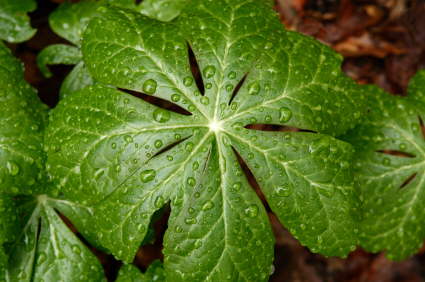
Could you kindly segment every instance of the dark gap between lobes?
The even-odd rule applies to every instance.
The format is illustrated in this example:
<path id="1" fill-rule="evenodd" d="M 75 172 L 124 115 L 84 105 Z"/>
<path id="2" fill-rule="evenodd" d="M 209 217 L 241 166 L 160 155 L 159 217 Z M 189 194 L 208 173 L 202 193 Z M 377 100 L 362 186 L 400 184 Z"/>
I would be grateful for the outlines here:
<path id="1" fill-rule="evenodd" d="M 190 112 L 179 106 L 168 101 L 154 96 L 148 95 L 147 94 L 135 91 L 121 88 L 117 88 L 121 91 L 143 100 L 151 104 L 164 109 L 180 114 L 185 115 L 192 115 Z"/>
<path id="2" fill-rule="evenodd" d="M 104 270 L 105 275 L 108 281 L 113 281 L 117 278 L 119 269 L 123 263 L 115 259 L 113 255 L 104 252 L 92 246 L 78 231 L 70 220 L 64 215 L 60 212 L 54 208 L 55 211 L 65 224 L 87 248 L 97 257 L 101 264 Z"/>
<path id="3" fill-rule="evenodd" d="M 175 142 L 168 145 L 159 151 L 154 155 L 153 155 L 151 159 L 170 150 L 178 145 L 191 137 L 193 135 L 186 137 L 179 140 Z"/>
<path id="4" fill-rule="evenodd" d="M 416 178 L 417 173 L 415 173 L 413 174 L 405 180 L 400 187 L 400 189 L 404 188 L 405 187 L 410 183 Z"/>
<path id="5" fill-rule="evenodd" d="M 271 209 L 268 204 L 266 200 L 266 198 L 262 191 L 260 186 L 256 180 L 255 177 L 243 159 L 236 150 L 236 149 L 232 147 L 234 153 L 242 170 L 244 173 L 251 187 L 255 192 L 262 202 L 265 207 L 267 212 L 271 212 Z"/>
<path id="6" fill-rule="evenodd" d="M 419 115 L 418 119 L 419 117 L 419 121 L 420 125 L 423 138 L 425 139 L 425 126 L 423 121 L 421 117 Z"/>
<path id="7" fill-rule="evenodd" d="M 144 1 L 142 0 L 135 0 L 135 4 L 138 5 Z"/>
<path id="8" fill-rule="evenodd" d="M 400 151 L 394 150 L 380 150 L 376 151 L 376 152 L 384 154 L 396 156 L 400 157 L 411 158 L 415 158 L 416 156 L 412 154 Z"/>
<path id="9" fill-rule="evenodd" d="M 203 81 L 201 71 L 197 62 L 196 57 L 189 43 L 187 43 L 188 49 L 189 62 L 191 71 L 194 78 L 199 91 L 200 91 L 201 95 L 203 95 L 205 94 L 205 90 Z"/>
<path id="10" fill-rule="evenodd" d="M 171 211 L 170 203 L 168 202 L 160 209 L 155 212 L 152 216 L 150 224 L 150 228 L 153 227 L 154 233 L 154 237 L 153 242 L 143 242 L 139 248 L 134 259 L 133 264 L 137 266 L 144 273 L 152 263 L 154 261 L 158 259 L 162 261 L 164 257 L 162 252 L 163 248 L 163 243 L 165 232 L 168 227 L 168 223 Z"/>
<path id="11" fill-rule="evenodd" d="M 229 101 L 229 106 L 231 103 L 239 92 L 240 89 L 244 83 L 248 74 L 245 74 L 238 84 L 237 84 L 232 93 L 231 99 Z"/>
<path id="12" fill-rule="evenodd" d="M 245 127 L 245 128 L 255 130 L 266 131 L 270 131 L 289 132 L 302 132 L 317 133 L 316 131 L 298 128 L 289 126 L 285 126 L 273 124 L 250 124 L 246 126 Z"/>

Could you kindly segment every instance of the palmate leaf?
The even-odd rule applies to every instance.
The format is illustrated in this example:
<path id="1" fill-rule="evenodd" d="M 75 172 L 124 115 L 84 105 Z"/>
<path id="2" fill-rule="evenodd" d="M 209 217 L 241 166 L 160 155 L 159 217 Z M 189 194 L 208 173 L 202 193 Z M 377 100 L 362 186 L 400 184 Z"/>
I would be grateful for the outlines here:
<path id="1" fill-rule="evenodd" d="M 9 251 L 9 261 L 6 274 L 6 281 L 105 281 L 102 267 L 97 259 L 77 237 L 64 223 L 55 210 L 60 208 L 64 205 L 68 206 L 73 204 L 49 198 L 45 195 L 41 195 L 36 198 L 31 197 L 18 200 L 16 216 L 19 220 L 20 226 L 20 230 L 17 234 L 16 239 L 11 245 Z"/>
<path id="2" fill-rule="evenodd" d="M 43 133 L 47 117 L 46 107 L 41 103 L 35 91 L 24 81 L 22 65 L 1 42 L 0 45 L 0 105 L 2 110 L 0 114 L 0 281 L 89 281 L 99 281 L 103 280 L 103 273 L 100 264 L 95 257 L 66 226 L 59 217 L 54 209 L 58 210 L 72 219 L 76 226 L 84 231 L 88 229 L 83 219 L 90 217 L 90 210 L 68 201 L 49 199 L 46 195 L 36 196 L 42 194 L 57 194 L 54 188 L 46 184 L 44 167 L 45 155 L 43 149 Z M 27 195 L 24 200 L 16 201 L 17 195 Z"/>
<path id="3" fill-rule="evenodd" d="M 360 236 L 362 245 L 371 252 L 386 251 L 388 257 L 392 259 L 402 259 L 412 254 L 421 247 L 425 236 L 425 229 L 423 223 L 425 219 L 424 205 L 425 199 L 425 143 L 424 136 L 421 126 L 425 117 L 425 71 L 421 71 L 410 83 L 408 97 L 394 97 L 376 88 L 370 88 L 370 111 L 364 123 L 347 134 L 344 138 L 355 146 L 356 150 L 355 159 L 355 174 L 358 181 L 357 186 L 363 202 L 364 217 L 362 223 Z"/>
<path id="4" fill-rule="evenodd" d="M 5 40 L 12 43 L 17 43 L 22 42 L 29 39 L 35 34 L 36 30 L 30 27 L 30 20 L 26 13 L 35 10 L 36 6 L 36 1 L 32 0 L 0 0 L 0 40 Z"/>
<path id="5" fill-rule="evenodd" d="M 83 39 L 82 50 L 84 61 L 91 74 L 99 83 L 65 98 L 52 113 L 47 135 L 49 140 L 48 161 L 51 175 L 71 201 L 77 201 L 94 209 L 93 221 L 101 243 L 120 259 L 130 263 L 146 233 L 152 213 L 168 203 L 172 206 L 164 243 L 165 269 L 168 281 L 264 281 L 269 275 L 273 258 L 273 237 L 265 209 L 255 192 L 249 185 L 238 161 L 238 155 L 244 160 L 259 183 L 268 203 L 284 225 L 305 245 L 326 255 L 346 255 L 356 244 L 355 204 L 349 163 L 352 153 L 351 146 L 330 136 L 340 134 L 355 125 L 360 116 L 364 102 L 360 91 L 351 80 L 342 75 L 340 68 L 341 58 L 325 46 L 304 36 L 284 30 L 267 1 L 192 1 L 175 22 L 167 23 L 159 22 L 130 11 L 113 8 L 103 8 L 100 15 L 89 23 Z M 273 124 L 290 126 L 318 132 L 267 132 L 245 128 L 251 124 Z M 203 82 L 198 89 L 189 64 L 188 45 L 192 49 L 199 66 Z M 153 99 L 145 94 L 172 102 L 179 113 L 173 112 L 148 102 Z"/>
<path id="6" fill-rule="evenodd" d="M 42 50 L 37 57 L 37 64 L 43 74 L 47 77 L 51 77 L 52 75 L 47 66 L 59 64 L 70 65 L 76 65 L 61 85 L 60 94 L 62 98 L 87 86 L 94 84 L 93 79 L 87 71 L 82 61 L 80 47 L 82 34 L 90 19 L 97 15 L 97 9 L 104 4 L 110 4 L 117 6 L 134 10 L 156 19 L 167 21 L 174 19 L 180 12 L 184 4 L 188 0 L 162 0 L 144 1 L 140 4 L 136 4 L 135 0 L 105 0 L 101 1 L 91 0 L 83 0 L 76 3 L 66 2 L 62 4 L 53 12 L 49 16 L 49 25 L 56 34 L 70 42 L 73 45 L 59 44 L 51 45 Z"/>

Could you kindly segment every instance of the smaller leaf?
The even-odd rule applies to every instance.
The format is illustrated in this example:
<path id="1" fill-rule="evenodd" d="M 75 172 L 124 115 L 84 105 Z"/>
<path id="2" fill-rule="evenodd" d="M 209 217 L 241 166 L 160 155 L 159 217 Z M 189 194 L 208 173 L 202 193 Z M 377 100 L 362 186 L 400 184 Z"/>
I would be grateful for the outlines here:
<path id="1" fill-rule="evenodd" d="M 33 0 L 0 0 L 0 39 L 5 40 L 12 43 L 17 43 L 22 42 L 29 39 L 35 34 L 36 30 L 30 27 L 30 20 L 26 13 L 35 10 L 36 6 L 36 2 Z"/>
<path id="2" fill-rule="evenodd" d="M 51 45 L 47 47 L 40 52 L 37 57 L 37 64 L 41 71 L 45 77 L 51 77 L 52 75 L 47 66 L 49 64 L 57 64 L 74 65 L 80 62 L 82 58 L 80 50 L 76 47 L 71 46 L 69 45 L 58 44 L 54 45 Z"/>
<path id="3" fill-rule="evenodd" d="M 419 72 L 409 85 L 409 96 L 405 98 L 392 96 L 375 87 L 367 87 L 369 92 L 370 110 L 363 123 L 343 137 L 355 146 L 356 152 L 354 160 L 355 176 L 358 192 L 363 203 L 363 219 L 361 223 L 360 237 L 361 245 L 366 249 L 373 252 L 386 251 L 388 258 L 399 260 L 413 254 L 422 246 L 425 235 L 424 223 L 425 216 L 425 141 L 421 128 L 422 121 L 425 117 L 425 80 L 424 72 Z"/>
<path id="4" fill-rule="evenodd" d="M 81 37 L 84 30 L 86 26 L 90 20 L 97 12 L 97 8 L 99 7 L 99 2 L 92 0 L 86 0 L 75 4 L 68 2 L 62 4 L 53 12 L 49 16 L 49 24 L 55 33 L 69 41 L 75 45 L 80 46 Z"/>
<path id="5" fill-rule="evenodd" d="M 105 280 L 101 265 L 97 259 L 64 223 L 53 208 L 52 204 L 55 200 L 51 199 L 44 195 L 34 198 L 19 198 L 17 202 L 17 219 L 19 220 L 21 228 L 18 234 L 17 238 L 8 251 L 10 257 L 7 270 L 6 277 L 6 281 L 103 281 Z"/>
<path id="6" fill-rule="evenodd" d="M 73 93 L 86 87 L 94 84 L 94 80 L 89 73 L 83 62 L 82 61 L 77 64 L 65 79 L 62 84 L 60 90 L 60 97 L 63 98 Z"/>

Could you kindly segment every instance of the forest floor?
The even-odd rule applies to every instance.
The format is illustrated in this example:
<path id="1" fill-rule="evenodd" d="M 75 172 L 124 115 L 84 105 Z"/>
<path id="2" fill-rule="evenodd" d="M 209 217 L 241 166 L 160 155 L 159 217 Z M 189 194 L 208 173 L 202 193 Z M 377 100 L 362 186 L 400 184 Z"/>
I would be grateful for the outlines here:
<path id="1" fill-rule="evenodd" d="M 371 83 L 376 84 L 393 94 L 404 95 L 409 80 L 418 69 L 425 68 L 425 0 L 276 0 L 275 8 L 279 13 L 286 28 L 312 36 L 325 43 L 344 56 L 343 70 L 348 75 L 360 83 Z M 312 253 L 297 242 L 270 212 L 270 218 L 276 238 L 275 257 L 275 270 L 269 281 L 302 281 L 311 282 L 328 281 L 407 282 L 425 281 L 425 247 L 416 255 L 402 262 L 393 262 L 385 258 L 384 254 L 371 254 L 359 249 L 351 253 L 347 259 L 328 258 Z M 63 0 L 39 0 L 39 9 L 31 14 L 32 25 L 38 29 L 37 34 L 29 41 L 23 44 L 11 45 L 16 55 L 24 61 L 26 68 L 26 79 L 37 89 L 42 100 L 52 107 L 57 103 L 60 84 L 71 68 L 67 66 L 51 66 L 54 76 L 48 79 L 44 78 L 36 66 L 36 55 L 47 45 L 66 42 L 51 31 L 48 25 L 48 14 L 56 8 Z M 145 269 L 154 259 L 161 258 L 162 236 L 166 228 L 167 217 L 163 216 L 156 224 L 157 239 L 153 244 L 144 246 L 138 252 L 135 262 L 141 269 Z M 104 265 L 107 275 L 110 279 L 115 276 L 120 265 L 113 257 L 94 250 Z"/>

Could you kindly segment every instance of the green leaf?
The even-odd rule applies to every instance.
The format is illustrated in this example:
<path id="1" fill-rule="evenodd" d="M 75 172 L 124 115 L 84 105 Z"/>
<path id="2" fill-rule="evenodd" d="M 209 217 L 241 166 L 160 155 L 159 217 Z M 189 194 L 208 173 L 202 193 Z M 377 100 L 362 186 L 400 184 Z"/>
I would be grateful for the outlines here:
<path id="1" fill-rule="evenodd" d="M 160 261 L 154 261 L 149 267 L 146 272 L 147 273 L 142 274 L 139 269 L 135 266 L 130 264 L 124 265 L 121 268 L 116 282 L 148 282 L 159 281 L 157 282 L 165 281 L 165 274 L 163 266 Z"/>
<path id="2" fill-rule="evenodd" d="M 402 259 L 416 252 L 422 245 L 425 235 L 425 229 L 423 223 L 425 219 L 424 205 L 425 197 L 425 145 L 424 136 L 421 130 L 421 120 L 425 119 L 424 95 L 425 85 L 424 73 L 422 71 L 411 81 L 408 98 L 394 97 L 375 87 L 369 87 L 370 112 L 363 123 L 343 137 L 356 147 L 355 161 L 355 173 L 358 191 L 363 202 L 364 217 L 362 221 L 360 236 L 362 246 L 371 252 L 385 251 L 388 257 L 392 259 Z"/>
<path id="3" fill-rule="evenodd" d="M 170 21 L 177 17 L 180 13 L 184 6 L 189 5 L 188 0 L 144 0 L 139 6 L 138 8 L 141 13 L 147 16 L 158 20 L 165 21 Z"/>
<path id="4" fill-rule="evenodd" d="M 43 131 L 46 118 L 46 108 L 40 101 L 35 91 L 31 87 L 23 78 L 23 68 L 21 63 L 11 55 L 10 50 L 0 43 L 0 106 L 1 110 L 0 115 L 0 193 L 14 193 L 29 194 L 35 192 L 36 183 L 43 180 L 44 162 L 45 157 L 42 149 Z"/>
<path id="5" fill-rule="evenodd" d="M 36 30 L 30 27 L 30 20 L 26 13 L 36 10 L 36 2 L 33 0 L 0 0 L 0 39 L 5 40 L 12 43 L 17 43 L 22 42 L 29 39 L 35 34 Z"/>
<path id="6" fill-rule="evenodd" d="M 75 45 L 80 46 L 82 34 L 87 24 L 92 17 L 97 14 L 96 10 L 99 6 L 98 1 L 90 0 L 85 0 L 77 3 L 73 4 L 69 2 L 65 2 L 59 6 L 56 10 L 49 15 L 49 24 L 53 31 L 58 35 L 69 41 Z"/>
<path id="7" fill-rule="evenodd" d="M 91 76 L 88 71 L 85 67 L 83 62 L 82 61 L 77 64 L 65 79 L 62 84 L 60 90 L 60 97 L 63 98 L 77 91 L 86 87 L 94 84 L 93 78 Z"/>
<path id="8" fill-rule="evenodd" d="M 68 45 L 58 44 L 54 44 L 56 45 L 51 45 L 47 47 L 40 52 L 37 57 L 37 64 L 39 68 L 45 77 L 51 77 L 52 74 L 47 67 L 48 64 L 59 64 L 74 65 L 79 63 L 82 59 L 82 57 L 79 49 L 75 47 Z"/>
<path id="9" fill-rule="evenodd" d="M 6 275 L 6 281 L 105 281 L 102 267 L 97 259 L 64 223 L 57 213 L 54 209 L 52 204 L 55 200 L 43 195 L 34 198 L 19 199 L 17 215 L 20 220 L 21 229 L 17 236 L 17 240 L 11 245 L 9 252 L 9 262 Z"/>
<path id="10" fill-rule="evenodd" d="M 15 210 L 16 208 L 10 196 L 4 195 L 0 195 L 0 281 L 5 281 L 5 272 L 7 264 L 8 257 L 4 249 L 4 244 L 9 243 L 15 240 L 15 238 L 18 228 L 17 223 L 16 212 Z"/>
<path id="11" fill-rule="evenodd" d="M 148 16 L 162 20 L 170 20 L 176 17 L 180 12 L 184 4 L 188 0 L 165 0 L 145 1 L 141 4 L 136 4 L 134 0 L 106 0 L 100 1 L 89 0 L 85 0 L 75 3 L 66 2 L 62 4 L 53 12 L 49 15 L 49 23 L 51 27 L 56 34 L 74 44 L 76 46 L 58 45 L 49 46 L 40 52 L 37 58 L 37 62 L 40 69 L 44 76 L 49 77 L 52 75 L 46 65 L 58 64 L 77 65 L 66 78 L 63 83 L 60 90 L 60 97 L 63 98 L 68 95 L 85 87 L 93 84 L 94 82 L 81 60 L 79 50 L 82 34 L 86 26 L 90 19 L 97 15 L 97 10 L 101 5 L 106 4 L 132 9 L 140 12 Z"/>
<path id="12" fill-rule="evenodd" d="M 279 20 L 268 3 L 260 1 L 212 1 L 192 1 L 175 22 L 169 23 L 156 21 L 129 10 L 102 7 L 101 14 L 90 22 L 84 34 L 82 49 L 84 62 L 91 74 L 99 84 L 84 89 L 64 99 L 53 112 L 47 135 L 50 144 L 48 152 L 49 173 L 70 200 L 92 207 L 101 244 L 125 262 L 131 262 L 146 233 L 153 213 L 169 202 L 172 209 L 164 242 L 164 267 L 169 281 L 266 281 L 272 268 L 274 239 L 265 209 L 243 172 L 238 160 L 238 154 L 251 170 L 273 211 L 303 244 L 326 255 L 346 255 L 356 244 L 356 207 L 350 170 L 351 146 L 328 135 L 340 134 L 356 124 L 361 115 L 364 100 L 360 89 L 340 71 L 341 58 L 327 47 L 305 36 L 283 30 Z M 155 98 L 166 100 L 188 111 L 188 116 L 157 107 L 165 103 L 157 100 L 154 105 L 124 92 L 128 90 L 139 92 L 154 96 L 139 94 L 149 101 Z M 314 132 L 268 132 L 244 128 L 251 124 L 270 124 L 295 127 Z M 188 45 L 192 48 L 202 76 L 205 96 L 198 89 L 189 64 Z M 51 150 L 53 144 L 60 145 L 60 150 Z"/>

